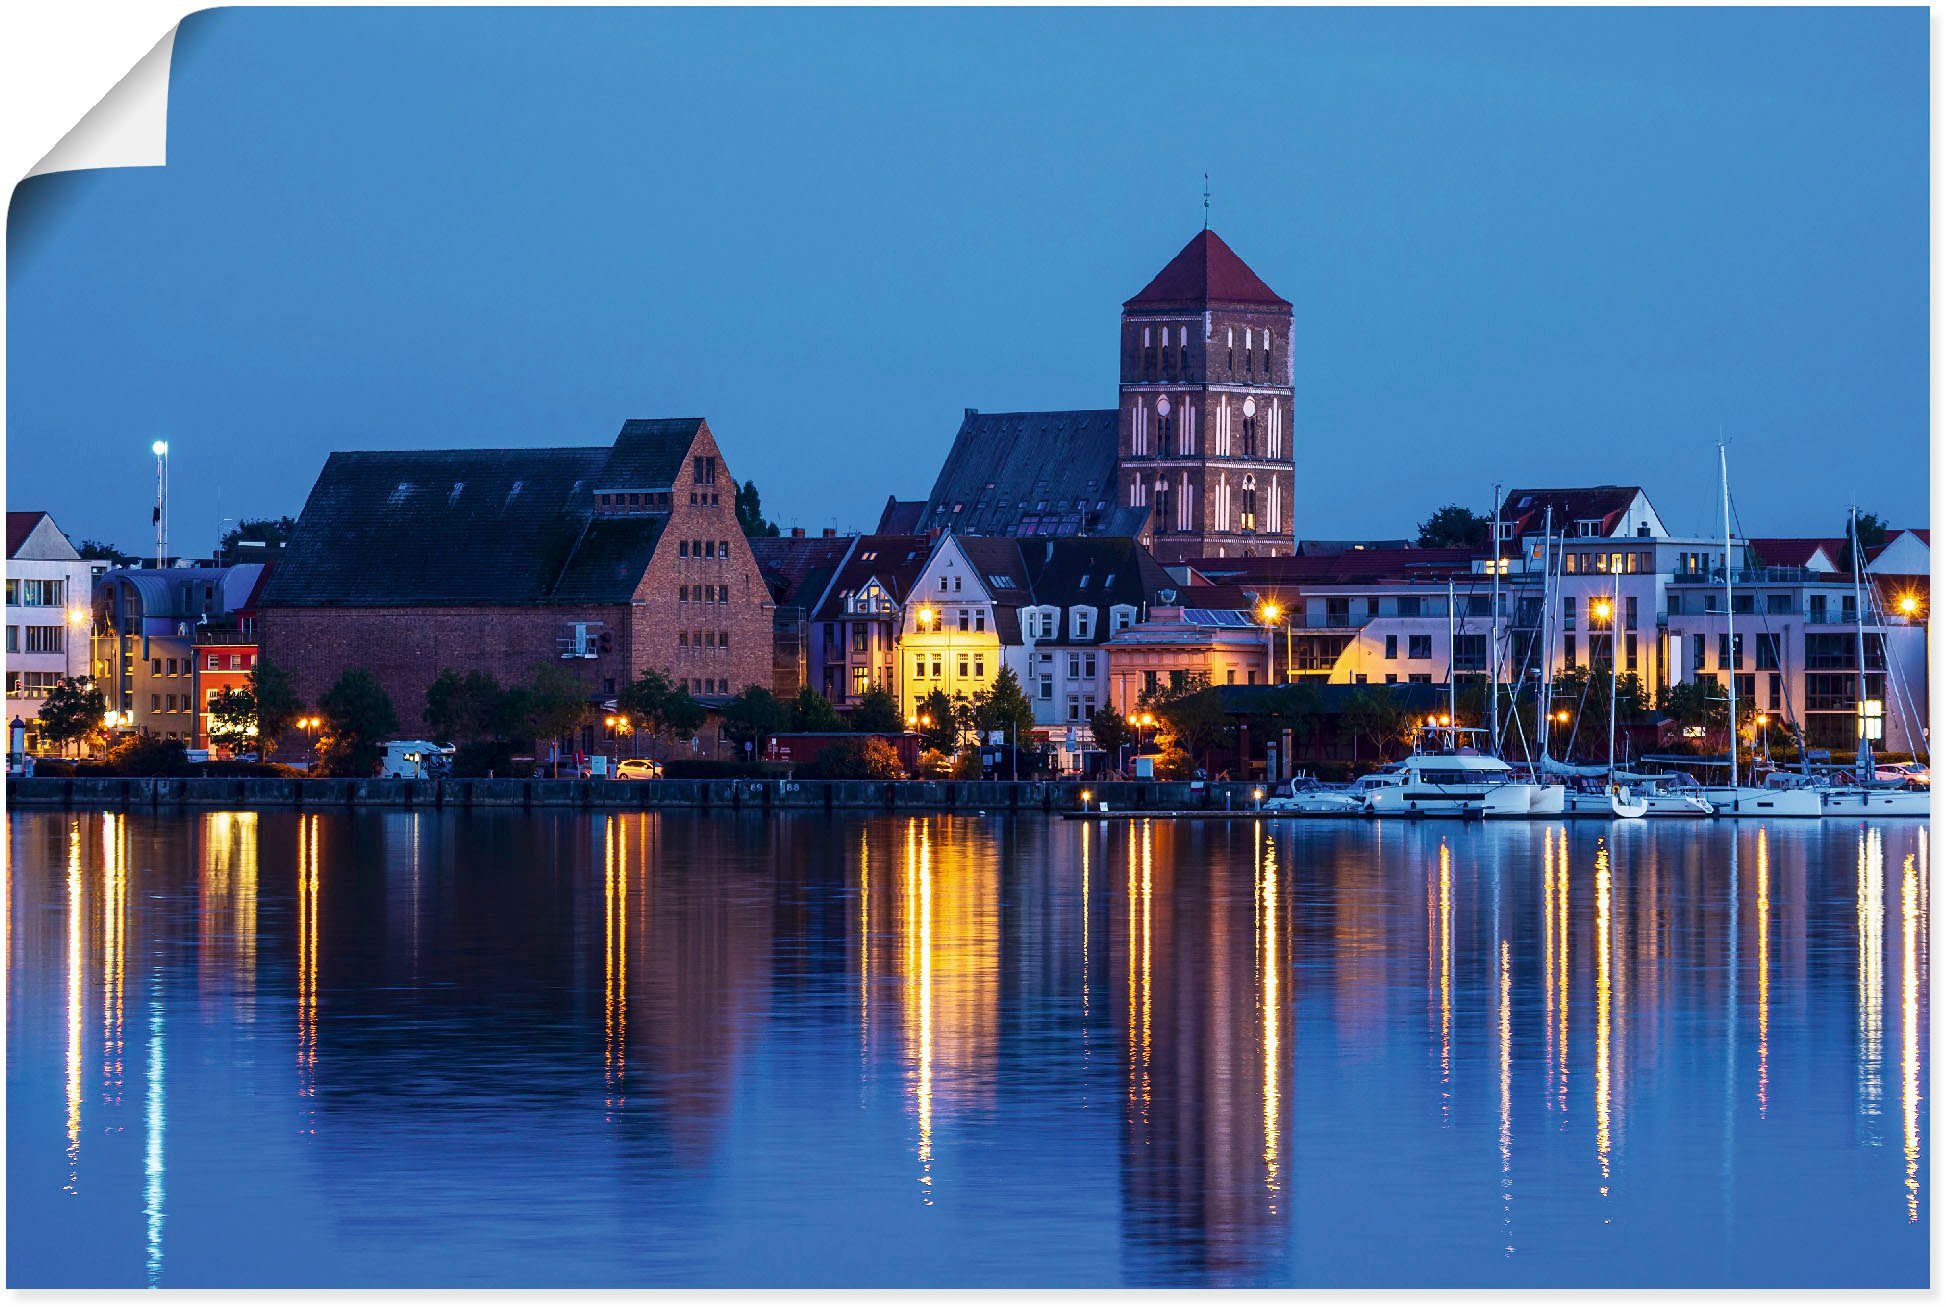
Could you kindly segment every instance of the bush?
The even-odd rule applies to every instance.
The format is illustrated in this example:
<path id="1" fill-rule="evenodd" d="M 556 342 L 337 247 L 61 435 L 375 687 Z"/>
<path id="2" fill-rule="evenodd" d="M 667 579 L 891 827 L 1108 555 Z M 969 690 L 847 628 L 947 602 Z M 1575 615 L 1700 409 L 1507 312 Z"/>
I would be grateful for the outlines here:
<path id="1" fill-rule="evenodd" d="M 531 765 L 516 774 L 514 760 L 517 750 L 511 742 L 503 740 L 473 740 L 456 746 L 450 773 L 453 777 L 474 778 L 504 778 L 518 775 L 526 775 Z"/>
<path id="2" fill-rule="evenodd" d="M 882 739 L 867 737 L 862 739 L 844 741 L 826 746 L 801 774 L 808 778 L 838 780 L 853 779 L 895 780 L 904 778 L 905 770 L 896 749 Z"/>
<path id="3" fill-rule="evenodd" d="M 101 771 L 95 774 L 115 776 L 170 776 L 188 774 L 185 745 L 180 740 L 160 738 L 145 731 L 124 736 L 106 751 L 99 764 Z"/>
<path id="4" fill-rule="evenodd" d="M 952 763 L 950 774 L 953 779 L 975 781 L 983 778 L 983 765 L 977 750 L 969 750 L 957 757 Z"/>
<path id="5" fill-rule="evenodd" d="M 1187 752 L 1181 749 L 1171 749 L 1160 755 L 1155 764 L 1156 779 L 1176 781 L 1193 779 L 1196 763 Z"/>
<path id="6" fill-rule="evenodd" d="M 268 778 L 301 776 L 306 774 L 295 768 L 275 763 L 228 760 L 215 760 L 207 763 L 192 766 L 196 774 L 205 777 L 234 778 Z"/>
<path id="7" fill-rule="evenodd" d="M 922 751 L 919 757 L 917 775 L 924 778 L 945 778 L 954 775 L 955 761 L 952 756 L 937 749 L 927 748 Z"/>
<path id="8" fill-rule="evenodd" d="M 51 757 L 35 756 L 33 760 L 34 775 L 38 777 L 48 777 L 63 778 L 77 776 L 76 761 Z"/>
<path id="9" fill-rule="evenodd" d="M 780 779 L 791 775 L 790 764 L 756 761 L 740 761 L 690 758 L 668 760 L 664 767 L 664 777 L 671 779 Z"/>

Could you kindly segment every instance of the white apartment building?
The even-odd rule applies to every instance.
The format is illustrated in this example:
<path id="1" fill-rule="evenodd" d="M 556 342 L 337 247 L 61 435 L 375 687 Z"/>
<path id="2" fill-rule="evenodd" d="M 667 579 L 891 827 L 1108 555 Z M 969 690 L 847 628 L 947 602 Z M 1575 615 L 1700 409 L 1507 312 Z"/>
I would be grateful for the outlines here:
<path id="1" fill-rule="evenodd" d="M 7 722 L 19 719 L 27 726 L 29 750 L 39 749 L 36 717 L 45 695 L 61 678 L 88 676 L 92 578 L 108 565 L 83 559 L 46 512 L 7 512 L 6 614 L 5 661 Z"/>

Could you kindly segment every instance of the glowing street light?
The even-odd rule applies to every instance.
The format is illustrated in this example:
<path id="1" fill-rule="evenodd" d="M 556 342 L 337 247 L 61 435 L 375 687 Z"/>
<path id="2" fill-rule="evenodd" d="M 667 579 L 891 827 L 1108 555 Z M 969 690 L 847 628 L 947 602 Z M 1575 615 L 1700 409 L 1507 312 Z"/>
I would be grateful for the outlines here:
<path id="1" fill-rule="evenodd" d="M 1597 597 L 1591 604 L 1591 614 L 1597 621 L 1606 622 L 1613 616 L 1613 604 L 1609 599 Z"/>
<path id="2" fill-rule="evenodd" d="M 1911 617 L 1917 614 L 1920 608 L 1920 600 L 1916 593 L 1907 592 L 1900 595 L 1897 600 L 1898 611 L 1904 616 Z"/>
<path id="3" fill-rule="evenodd" d="M 938 618 L 938 610 L 930 605 L 922 605 L 917 612 L 917 619 L 920 630 L 933 630 Z"/>
<path id="4" fill-rule="evenodd" d="M 169 450 L 168 442 L 158 439 L 152 443 L 151 450 L 152 454 L 158 458 L 166 456 Z"/>

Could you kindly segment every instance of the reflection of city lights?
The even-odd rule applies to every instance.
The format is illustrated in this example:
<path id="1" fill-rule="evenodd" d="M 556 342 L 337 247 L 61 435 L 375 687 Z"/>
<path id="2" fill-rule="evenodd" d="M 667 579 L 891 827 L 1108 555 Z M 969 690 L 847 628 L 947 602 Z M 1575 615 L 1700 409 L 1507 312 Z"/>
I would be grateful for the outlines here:
<path id="1" fill-rule="evenodd" d="M 1612 940 L 1612 876 L 1609 852 L 1605 842 L 1598 842 L 1595 857 L 1596 918 L 1596 994 L 1597 1006 L 1595 1079 L 1596 1145 L 1603 1183 L 1600 1192 L 1607 1195 L 1612 1145 L 1611 1097 L 1612 1093 L 1611 1043 L 1613 1011 Z"/>
<path id="2" fill-rule="evenodd" d="M 1758 1101 L 1760 1116 L 1767 1115 L 1769 1079 L 1768 1073 L 1770 972 L 1769 961 L 1769 936 L 1770 896 L 1767 828 L 1759 826 L 1757 837 L 1757 898 L 1758 1002 Z"/>
<path id="3" fill-rule="evenodd" d="M 1857 851 L 1856 894 L 1857 929 L 1858 1085 L 1861 1113 L 1875 1129 L 1880 1110 L 1883 1021 L 1883 852 L 1881 831 L 1873 827 L 1859 832 Z"/>
<path id="4" fill-rule="evenodd" d="M 64 1188 L 70 1193 L 78 1193 L 78 1162 L 80 1145 L 83 1018 L 82 1014 L 83 950 L 81 829 L 79 819 L 71 820 L 69 832 L 67 879 L 68 903 L 66 1050 L 66 1127 L 68 1175 Z"/>
<path id="5" fill-rule="evenodd" d="M 1901 1091 L 1906 1198 L 1909 1222 L 1917 1222 L 1919 1195 L 1919 1067 L 1920 1049 L 1918 1027 L 1918 939 L 1919 893 L 1915 857 L 1909 854 L 1904 859 L 1901 894 L 1902 962 L 1901 997 Z"/>

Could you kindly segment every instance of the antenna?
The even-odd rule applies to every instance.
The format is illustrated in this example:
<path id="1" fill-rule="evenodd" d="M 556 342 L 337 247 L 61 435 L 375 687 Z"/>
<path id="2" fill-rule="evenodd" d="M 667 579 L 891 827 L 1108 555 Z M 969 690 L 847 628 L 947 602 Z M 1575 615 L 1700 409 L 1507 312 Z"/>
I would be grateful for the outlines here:
<path id="1" fill-rule="evenodd" d="M 1211 195 L 1209 174 L 1205 171 L 1204 176 L 1203 201 L 1203 229 L 1208 232 L 1210 225 L 1210 211 Z"/>
<path id="2" fill-rule="evenodd" d="M 152 444 L 151 449 L 156 465 L 156 499 L 153 515 L 156 549 L 156 567 L 160 569 L 167 566 L 168 541 L 168 462 L 169 446 L 166 440 L 157 439 Z"/>

